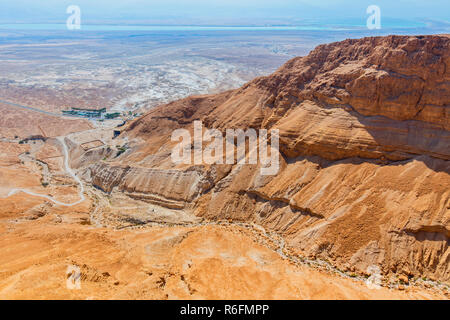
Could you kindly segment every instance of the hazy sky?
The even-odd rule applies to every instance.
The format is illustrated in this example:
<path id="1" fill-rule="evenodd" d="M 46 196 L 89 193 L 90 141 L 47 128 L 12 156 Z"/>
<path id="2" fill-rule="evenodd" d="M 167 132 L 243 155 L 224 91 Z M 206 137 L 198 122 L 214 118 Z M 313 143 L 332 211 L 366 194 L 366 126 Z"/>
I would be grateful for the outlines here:
<path id="1" fill-rule="evenodd" d="M 289 23 L 306 19 L 313 19 L 323 21 L 337 21 L 348 18 L 365 20 L 367 7 L 373 3 L 380 7 L 384 17 L 412 20 L 417 19 L 430 19 L 450 21 L 450 0 L 303 0 L 278 0 L 274 1 L 264 0 L 102 0 L 0 0 L 0 22 L 64 22 L 67 17 L 66 8 L 70 5 L 77 5 L 81 8 L 84 21 L 98 21 L 114 23 L 120 21 L 190 21 L 194 23 L 234 21 L 244 21 L 259 23 L 266 21 L 279 20 Z"/>

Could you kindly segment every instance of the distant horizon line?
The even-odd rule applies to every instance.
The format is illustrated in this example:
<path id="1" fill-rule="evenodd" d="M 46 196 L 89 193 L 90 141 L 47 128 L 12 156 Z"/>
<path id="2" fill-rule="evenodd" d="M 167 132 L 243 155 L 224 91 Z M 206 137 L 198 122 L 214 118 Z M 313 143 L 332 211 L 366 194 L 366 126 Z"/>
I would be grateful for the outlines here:
<path id="1" fill-rule="evenodd" d="M 362 21 L 361 24 L 345 24 L 339 23 L 321 24 L 317 23 L 293 24 L 273 24 L 269 23 L 263 24 L 238 24 L 234 25 L 214 24 L 165 24 L 139 23 L 135 24 L 127 23 L 92 23 L 86 22 L 81 25 L 81 31 L 155 31 L 159 30 L 164 31 L 185 31 L 190 30 L 194 31 L 203 30 L 208 30 L 212 31 L 217 30 L 283 30 L 315 31 L 313 30 L 346 31 L 360 30 L 366 28 L 365 22 Z M 55 23 L 30 23 L 22 22 L 4 23 L 0 22 L 0 29 L 7 30 L 62 30 L 66 29 L 66 24 L 61 22 Z M 394 29 L 403 29 L 426 28 L 427 24 L 422 22 L 401 21 L 408 23 L 395 25 L 389 23 L 385 24 L 385 28 Z"/>

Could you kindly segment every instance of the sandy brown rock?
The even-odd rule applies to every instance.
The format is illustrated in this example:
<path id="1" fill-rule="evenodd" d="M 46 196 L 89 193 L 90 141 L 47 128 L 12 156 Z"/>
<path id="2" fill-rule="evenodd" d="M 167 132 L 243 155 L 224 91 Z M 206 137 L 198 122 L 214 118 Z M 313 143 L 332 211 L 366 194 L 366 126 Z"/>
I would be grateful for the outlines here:
<path id="1" fill-rule="evenodd" d="M 450 178 L 450 88 L 449 84 L 450 40 L 448 36 L 392 36 L 346 41 L 319 46 L 306 57 L 292 59 L 272 75 L 254 80 L 243 87 L 223 94 L 189 98 L 156 108 L 130 125 L 123 134 L 134 139 L 135 152 L 120 159 L 120 164 L 132 166 L 138 161 L 140 166 L 170 170 L 189 170 L 189 166 L 169 166 L 171 149 L 170 134 L 176 128 L 192 129 L 193 120 L 202 120 L 206 127 L 224 131 L 228 128 L 263 128 L 280 130 L 281 171 L 274 177 L 261 177 L 257 166 L 236 166 L 222 179 L 198 194 L 191 206 L 198 215 L 210 218 L 225 218 L 257 222 L 283 235 L 295 251 L 305 255 L 329 259 L 337 266 L 364 273 L 371 264 L 379 265 L 385 274 L 406 274 L 411 277 L 425 276 L 449 282 Z M 147 191 L 170 198 L 172 192 L 164 192 Z M 163 183 L 171 185 L 168 176 Z"/>
<path id="2" fill-rule="evenodd" d="M 0 299 L 7 299 L 239 299 L 445 299 L 444 295 L 412 287 L 405 291 L 383 289 L 371 289 L 359 280 L 344 278 L 318 271 L 308 267 L 297 267 L 280 258 L 276 253 L 256 243 L 244 231 L 233 228 L 216 226 L 193 228 L 178 227 L 174 228 L 157 227 L 140 230 L 124 230 L 94 229 L 90 226 L 71 223 L 56 223 L 52 214 L 36 220 L 22 222 L 1 230 L 7 235 L 0 238 L 0 247 L 3 253 L 0 258 Z M 77 267 L 80 271 L 80 290 L 71 290 L 66 286 L 68 267 Z M 74 213 L 58 211 L 59 215 L 67 221 Z M 5 220 L 0 220 L 0 229 L 7 225 Z M 86 214 L 86 208 L 77 208 Z"/>

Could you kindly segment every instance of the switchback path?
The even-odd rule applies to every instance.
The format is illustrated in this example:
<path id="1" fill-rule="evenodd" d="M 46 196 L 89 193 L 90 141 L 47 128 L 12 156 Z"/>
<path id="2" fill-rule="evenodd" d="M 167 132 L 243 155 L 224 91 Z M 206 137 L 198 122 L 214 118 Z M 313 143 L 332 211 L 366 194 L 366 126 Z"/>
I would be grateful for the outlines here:
<path id="1" fill-rule="evenodd" d="M 66 172 L 79 184 L 79 194 L 80 200 L 70 204 L 64 203 L 54 199 L 53 197 L 46 195 L 35 193 L 26 189 L 14 189 L 9 192 L 8 197 L 9 197 L 17 193 L 22 192 L 27 194 L 33 196 L 44 198 L 58 205 L 69 207 L 71 207 L 79 204 L 85 200 L 84 190 L 84 186 L 81 180 L 70 167 L 69 162 L 69 154 L 67 146 L 65 142 L 65 137 L 58 137 L 57 139 L 61 144 L 63 148 L 64 158 L 64 164 Z"/>

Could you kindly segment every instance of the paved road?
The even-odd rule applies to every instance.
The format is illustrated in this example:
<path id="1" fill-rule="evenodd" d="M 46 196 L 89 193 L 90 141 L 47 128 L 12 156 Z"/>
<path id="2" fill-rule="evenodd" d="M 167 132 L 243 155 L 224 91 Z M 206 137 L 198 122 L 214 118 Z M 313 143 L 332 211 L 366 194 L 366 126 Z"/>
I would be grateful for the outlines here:
<path id="1" fill-rule="evenodd" d="M 35 193 L 26 189 L 14 189 L 9 192 L 8 197 L 20 192 L 26 193 L 27 194 L 33 196 L 44 198 L 58 205 L 69 207 L 79 204 L 85 200 L 84 191 L 84 186 L 80 178 L 75 175 L 74 171 L 70 168 L 69 161 L 69 155 L 67 146 L 65 142 L 65 137 L 57 137 L 58 141 L 60 142 L 63 147 L 64 159 L 64 164 L 66 172 L 79 184 L 79 195 L 80 199 L 76 202 L 68 204 L 59 201 L 54 199 L 51 196 Z"/>
<path id="2" fill-rule="evenodd" d="M 62 117 L 62 114 L 59 114 L 42 110 L 35 108 L 21 105 L 17 104 L 2 100 L 0 100 L 0 104 L 1 103 L 15 107 L 20 108 L 27 110 L 41 113 L 52 116 L 61 117 Z"/>

